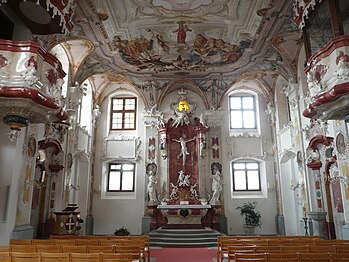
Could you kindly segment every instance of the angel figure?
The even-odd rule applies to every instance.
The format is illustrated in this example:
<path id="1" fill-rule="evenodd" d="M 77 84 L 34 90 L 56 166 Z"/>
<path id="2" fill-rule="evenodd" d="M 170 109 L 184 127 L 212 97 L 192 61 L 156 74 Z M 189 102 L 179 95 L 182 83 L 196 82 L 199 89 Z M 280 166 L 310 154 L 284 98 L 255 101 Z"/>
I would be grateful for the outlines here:
<path id="1" fill-rule="evenodd" d="M 190 197 L 194 199 L 198 199 L 198 195 L 195 188 L 197 184 L 197 181 L 195 184 L 190 186 Z"/>
<path id="2" fill-rule="evenodd" d="M 172 125 L 172 127 L 176 127 L 177 128 L 179 126 L 183 126 L 185 123 L 186 125 L 190 124 L 190 121 L 188 113 L 184 110 L 179 111 L 177 108 L 173 111 L 175 111 L 175 120 Z"/>
<path id="3" fill-rule="evenodd" d="M 172 188 L 171 194 L 170 195 L 170 199 L 173 200 L 177 199 L 179 197 L 178 194 L 178 186 L 177 186 L 172 183 L 170 183 L 170 184 Z"/>

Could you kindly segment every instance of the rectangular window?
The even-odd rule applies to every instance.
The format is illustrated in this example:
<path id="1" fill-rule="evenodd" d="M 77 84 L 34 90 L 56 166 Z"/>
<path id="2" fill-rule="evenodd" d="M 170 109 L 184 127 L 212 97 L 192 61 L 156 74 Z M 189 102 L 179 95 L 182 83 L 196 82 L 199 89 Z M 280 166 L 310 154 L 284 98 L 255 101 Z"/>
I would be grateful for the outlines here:
<path id="1" fill-rule="evenodd" d="M 244 95 L 242 96 L 230 96 L 229 98 L 230 118 L 230 128 L 233 129 L 256 129 L 256 115 L 255 96 Z"/>
<path id="2" fill-rule="evenodd" d="M 136 111 L 137 99 L 133 97 L 124 97 L 122 98 L 112 98 L 111 118 L 111 122 L 110 129 L 113 130 L 135 130 L 136 128 Z"/>
<path id="3" fill-rule="evenodd" d="M 233 182 L 233 190 L 236 191 L 261 191 L 260 175 L 259 164 L 256 162 L 234 162 L 233 164 L 232 162 Z"/>
<path id="4" fill-rule="evenodd" d="M 133 163 L 110 163 L 109 166 L 108 176 L 107 191 L 110 192 L 134 192 L 135 176 L 135 164 Z"/>

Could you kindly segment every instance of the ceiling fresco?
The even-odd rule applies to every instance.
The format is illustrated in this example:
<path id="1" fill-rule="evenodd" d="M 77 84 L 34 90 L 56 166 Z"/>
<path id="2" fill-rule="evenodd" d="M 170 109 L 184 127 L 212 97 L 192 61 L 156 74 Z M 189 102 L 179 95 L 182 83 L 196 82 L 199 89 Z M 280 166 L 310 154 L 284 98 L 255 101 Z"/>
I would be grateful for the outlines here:
<path id="1" fill-rule="evenodd" d="M 157 104 L 157 100 L 169 89 L 165 85 L 182 87 L 184 83 L 199 88 L 201 93 L 206 95 L 213 108 L 217 108 L 222 95 L 237 82 L 243 84 L 253 80 L 261 85 L 266 92 L 271 92 L 275 86 L 276 76 L 280 75 L 291 81 L 296 78 L 295 63 L 302 47 L 301 31 L 294 23 L 293 2 L 286 0 L 107 0 L 87 0 L 81 1 L 65 0 L 74 3 L 74 15 L 71 20 L 72 26 L 67 34 L 52 34 L 43 27 L 37 26 L 34 37 L 45 47 L 49 48 L 61 42 L 74 64 L 72 81 L 82 82 L 88 78 L 93 82 L 95 101 L 101 101 L 114 83 L 126 82 L 136 87 L 148 101 L 148 107 Z M 47 11 L 46 0 L 26 0 L 42 6 Z M 59 24 L 57 31 L 63 31 Z M 19 5 L 22 0 L 16 0 Z M 52 19 L 51 24 L 56 22 Z"/>
<path id="2" fill-rule="evenodd" d="M 221 0 L 211 1 L 207 0 L 199 1 L 195 0 L 189 1 L 145 1 L 135 0 L 127 1 L 113 0 L 104 2 L 98 7 L 107 13 L 108 18 L 103 23 L 109 38 L 112 42 L 113 48 L 124 62 L 134 67 L 139 71 L 153 70 L 159 72 L 182 70 L 205 71 L 233 64 L 238 61 L 250 45 L 263 18 L 257 12 L 268 5 L 269 1 L 264 0 L 244 1 L 235 1 Z"/>

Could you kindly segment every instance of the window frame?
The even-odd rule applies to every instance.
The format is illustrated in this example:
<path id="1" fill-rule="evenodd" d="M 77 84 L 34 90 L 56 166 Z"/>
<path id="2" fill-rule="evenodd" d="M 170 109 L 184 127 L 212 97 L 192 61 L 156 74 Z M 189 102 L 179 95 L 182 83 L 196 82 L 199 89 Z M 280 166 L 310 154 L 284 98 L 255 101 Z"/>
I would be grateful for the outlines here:
<path id="1" fill-rule="evenodd" d="M 229 95 L 228 99 L 229 103 L 229 126 L 230 130 L 235 131 L 235 130 L 239 131 L 242 130 L 251 131 L 258 130 L 257 115 L 258 114 L 257 109 L 257 99 L 255 95 L 254 94 L 246 93 L 237 93 Z M 242 99 L 245 97 L 251 97 L 253 100 L 253 109 L 242 109 L 244 108 L 238 109 L 232 109 L 231 106 L 231 98 L 233 97 L 237 98 L 236 97 L 240 98 L 241 102 L 241 106 L 242 104 Z M 244 125 L 244 119 L 243 112 L 247 112 L 245 111 L 253 111 L 254 113 L 254 127 L 252 128 L 247 128 L 243 127 Z M 241 121 L 242 127 L 236 128 L 232 127 L 232 116 L 231 116 L 233 111 L 238 111 L 242 113 L 241 115 L 242 115 Z"/>
<path id="2" fill-rule="evenodd" d="M 120 192 L 135 192 L 135 184 L 136 164 L 131 162 L 121 161 L 123 162 L 112 162 L 108 163 L 107 180 L 106 187 L 106 191 L 107 193 Z M 120 165 L 122 166 L 126 164 L 129 165 L 133 165 L 133 172 L 132 176 L 133 181 L 132 190 L 122 190 L 122 186 L 123 172 L 122 168 L 120 169 L 111 169 L 111 166 L 114 165 Z M 109 189 L 110 181 L 110 175 L 111 171 L 120 171 L 120 190 L 111 190 Z M 129 171 L 131 170 L 126 170 Z"/>
<path id="3" fill-rule="evenodd" d="M 127 131 L 136 130 L 137 110 L 137 97 L 134 97 L 129 96 L 125 97 L 112 97 L 111 101 L 110 122 L 110 131 Z M 134 124 L 133 128 L 126 128 L 124 127 L 125 121 L 125 113 L 132 113 L 133 111 L 134 119 Z M 119 128 L 113 128 L 113 114 L 116 113 L 122 113 L 122 126 L 119 130 Z M 134 100 L 135 104 L 135 108 L 131 110 L 128 110 L 124 109 L 125 107 L 125 102 L 127 99 L 131 99 Z M 123 108 L 122 110 L 113 110 L 114 99 L 115 100 L 123 100 Z"/>
<path id="4" fill-rule="evenodd" d="M 251 160 L 250 161 L 244 160 L 246 161 L 239 161 L 231 162 L 232 177 L 233 187 L 233 192 L 262 192 L 261 177 L 261 167 L 259 162 Z M 238 171 L 244 170 L 245 174 L 246 185 L 246 189 L 236 189 L 235 186 L 235 170 L 240 170 Z M 248 175 L 248 170 L 257 170 L 258 172 L 258 181 L 259 189 L 248 189 L 248 180 L 249 182 Z M 246 163 L 247 164 L 251 164 L 249 163 L 256 164 L 257 164 L 258 168 L 256 169 L 247 169 Z M 234 164 L 245 164 L 245 169 L 234 169 Z"/>

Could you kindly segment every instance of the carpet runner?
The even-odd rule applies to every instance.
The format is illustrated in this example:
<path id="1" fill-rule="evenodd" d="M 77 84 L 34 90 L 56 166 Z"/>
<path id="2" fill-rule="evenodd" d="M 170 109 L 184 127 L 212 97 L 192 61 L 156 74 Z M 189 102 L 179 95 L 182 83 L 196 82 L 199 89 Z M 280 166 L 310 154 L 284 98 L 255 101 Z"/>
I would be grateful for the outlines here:
<path id="1" fill-rule="evenodd" d="M 213 262 L 216 255 L 216 249 L 200 248 L 162 248 L 160 249 L 151 250 L 151 258 L 155 258 L 155 262 Z"/>

